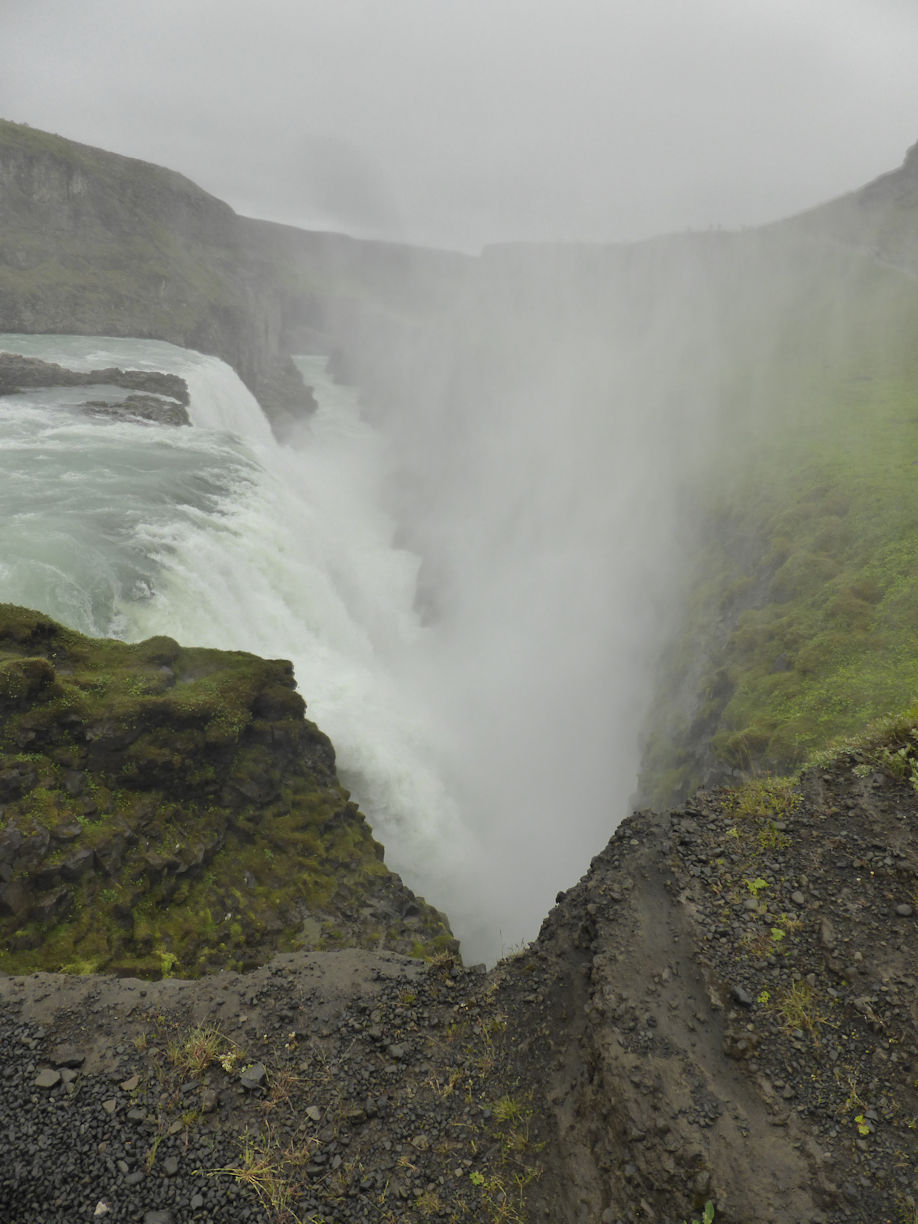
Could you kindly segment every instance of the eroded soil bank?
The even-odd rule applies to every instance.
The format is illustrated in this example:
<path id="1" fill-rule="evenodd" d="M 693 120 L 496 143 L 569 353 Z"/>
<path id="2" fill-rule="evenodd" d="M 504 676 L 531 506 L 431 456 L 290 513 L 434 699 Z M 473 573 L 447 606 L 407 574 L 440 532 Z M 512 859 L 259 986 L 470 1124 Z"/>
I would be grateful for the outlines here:
<path id="1" fill-rule="evenodd" d="M 287 1219 L 344 1221 L 683 1221 L 713 1202 L 717 1221 L 871 1223 L 913 1219 L 918 1165 L 918 798 L 896 743 L 900 728 L 809 773 L 798 787 L 767 782 L 704 796 L 668 816 L 639 813 L 623 824 L 579 884 L 560 897 L 535 943 L 488 973 L 465 969 L 446 957 L 431 963 L 364 951 L 288 954 L 249 974 L 216 974 L 194 982 L 41 975 L 0 979 L 0 1050 L 4 1066 L 3 1131 L 9 1156 L 0 1172 L 0 1199 L 10 1220 L 103 1218 L 160 1222 Z"/>

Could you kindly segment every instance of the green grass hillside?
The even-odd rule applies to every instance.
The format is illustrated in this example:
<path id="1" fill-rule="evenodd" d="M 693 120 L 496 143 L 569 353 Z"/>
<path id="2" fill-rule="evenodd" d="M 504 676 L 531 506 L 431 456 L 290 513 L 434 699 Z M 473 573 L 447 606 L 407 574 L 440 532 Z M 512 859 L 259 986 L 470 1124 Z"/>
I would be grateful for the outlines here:
<path id="1" fill-rule="evenodd" d="M 654 803 L 667 803 L 708 779 L 732 773 L 789 772 L 830 741 L 856 732 L 872 719 L 913 702 L 918 693 L 918 279 L 862 253 L 814 244 L 778 297 L 760 313 L 757 335 L 729 330 L 718 447 L 700 501 L 702 548 L 690 581 L 682 630 L 663 658 L 642 775 L 642 791 Z"/>

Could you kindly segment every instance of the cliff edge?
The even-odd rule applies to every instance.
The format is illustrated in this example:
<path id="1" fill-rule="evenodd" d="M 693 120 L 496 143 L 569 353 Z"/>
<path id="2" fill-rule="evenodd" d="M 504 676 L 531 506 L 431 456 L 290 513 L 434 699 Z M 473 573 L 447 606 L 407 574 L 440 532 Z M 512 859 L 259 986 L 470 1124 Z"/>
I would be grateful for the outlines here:
<path id="1" fill-rule="evenodd" d="M 337 778 L 332 743 L 305 715 L 290 664 L 235 652 L 182 648 L 167 636 L 134 644 L 85 638 L 37 612 L 0 604 L 0 971 L 20 973 L 46 969 L 157 977 L 259 965 L 279 950 L 348 945 L 430 953 L 454 945 L 444 917 L 410 892 L 383 864 L 383 850 Z"/>
<path id="2" fill-rule="evenodd" d="M 579 883 L 559 898 L 535 943 L 489 972 L 463 968 L 447 954 L 428 962 L 358 951 L 285 954 L 249 974 L 216 973 L 198 982 L 76 977 L 0 977 L 0 1049 L 7 1069 L 0 1130 L 17 1137 L 0 1174 L 0 1202 L 15 1204 L 22 1219 L 57 1221 L 94 1213 L 147 1222 L 272 1220 L 501 1222 L 552 1219 L 571 1224 L 665 1224 L 704 1217 L 728 1224 L 863 1224 L 912 1218 L 918 1204 L 918 806 L 915 720 L 887 723 L 791 782 L 771 781 L 705 794 L 666 816 L 639 812 L 622 825 Z"/>

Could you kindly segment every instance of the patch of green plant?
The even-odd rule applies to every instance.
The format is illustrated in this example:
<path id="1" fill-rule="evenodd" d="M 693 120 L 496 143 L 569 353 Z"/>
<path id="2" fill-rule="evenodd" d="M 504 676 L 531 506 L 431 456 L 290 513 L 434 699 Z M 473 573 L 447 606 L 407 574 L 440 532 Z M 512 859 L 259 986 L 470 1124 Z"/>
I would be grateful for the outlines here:
<path id="1" fill-rule="evenodd" d="M 770 823 L 776 819 L 784 820 L 793 815 L 799 807 L 801 800 L 796 788 L 796 779 L 789 777 L 756 777 L 731 790 L 728 801 L 731 813 L 739 819 Z"/>
<path id="2" fill-rule="evenodd" d="M 292 1146 L 274 1139 L 269 1132 L 264 1134 L 252 1134 L 246 1131 L 242 1141 L 238 1163 L 208 1172 L 210 1176 L 227 1176 L 254 1192 L 272 1219 L 289 1221 L 293 1224 L 304 1224 L 292 1209 L 305 1183 L 305 1168 L 311 1157 L 315 1144 Z"/>
<path id="3" fill-rule="evenodd" d="M 196 1026 L 183 1035 L 178 1035 L 169 1041 L 166 1052 L 169 1061 L 185 1079 L 195 1077 L 217 1062 L 227 1071 L 234 1068 L 239 1057 L 239 1051 L 235 1044 L 227 1039 L 216 1026 Z"/>
<path id="4" fill-rule="evenodd" d="M 653 803 L 670 803 L 701 784 L 701 769 L 747 774 L 793 772 L 830 741 L 853 733 L 886 710 L 904 707 L 918 692 L 918 594 L 913 579 L 918 559 L 918 413 L 915 409 L 918 363 L 911 338 L 918 313 L 918 289 L 880 267 L 852 258 L 850 280 L 835 306 L 830 305 L 835 272 L 816 264 L 805 295 L 805 271 L 776 314 L 764 313 L 762 341 L 726 340 L 728 358 L 719 400 L 725 409 L 725 450 L 699 491 L 700 545 L 686 593 L 682 626 L 661 663 L 659 696 L 651 713 L 641 788 Z"/>
<path id="5" fill-rule="evenodd" d="M 234 652 L 182 648 L 163 636 L 136 644 L 86 638 L 35 612 L 0 604 L 0 769 L 11 796 L 0 808 L 0 827 L 13 829 L 42 848 L 20 865 L 18 878 L 29 893 L 51 891 L 53 904 L 38 896 L 24 914 L 0 916 L 0 970 L 14 974 L 74 966 L 156 977 L 249 967 L 298 944 L 388 946 L 425 955 L 454 944 L 443 917 L 422 904 L 420 924 L 381 931 L 366 902 L 387 887 L 389 873 L 367 823 L 335 779 L 328 741 L 303 716 L 304 703 L 293 687 L 291 665 Z M 300 939 L 307 917 L 316 929 L 312 940 Z M 40 870 L 40 890 L 29 882 Z"/>
<path id="6" fill-rule="evenodd" d="M 805 981 L 796 980 L 790 987 L 780 992 L 775 999 L 774 1006 L 778 1014 L 788 1031 L 798 1029 L 809 1033 L 818 1040 L 818 1028 L 828 1022 L 828 1017 L 823 1004 L 815 988 Z"/>

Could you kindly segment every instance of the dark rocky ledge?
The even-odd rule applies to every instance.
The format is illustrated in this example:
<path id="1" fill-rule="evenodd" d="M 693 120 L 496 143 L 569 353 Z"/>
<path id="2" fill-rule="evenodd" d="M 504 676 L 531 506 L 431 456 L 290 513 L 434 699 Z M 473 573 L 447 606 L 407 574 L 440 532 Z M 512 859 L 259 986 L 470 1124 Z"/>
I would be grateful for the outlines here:
<path id="1" fill-rule="evenodd" d="M 716 1224 L 863 1224 L 912 1218 L 918 1165 L 918 803 L 913 724 L 890 725 L 808 773 L 799 785 L 767 782 L 706 794 L 667 816 L 639 812 L 624 823 L 578 884 L 560 896 L 535 943 L 488 973 L 463 968 L 448 954 L 427 962 L 359 950 L 281 955 L 252 973 L 218 972 L 194 982 L 85 976 L 0 977 L 0 1058 L 6 1067 L 0 1117 L 8 1158 L 0 1164 L 0 1200 L 50 1224 L 103 1212 L 148 1224 L 313 1219 L 341 1224 L 431 1219 L 458 1224 L 555 1220 L 571 1224 L 679 1224 L 714 1204 Z"/>
<path id="2" fill-rule="evenodd" d="M 120 401 L 114 402 L 95 400 L 85 401 L 80 407 L 94 415 L 123 419 L 145 420 L 152 423 L 170 426 L 186 426 L 191 424 L 187 409 L 173 400 L 150 394 L 130 394 Z"/>
<path id="3" fill-rule="evenodd" d="M 85 371 L 76 371 L 52 362 L 11 353 L 0 353 L 0 395 L 12 394 L 27 388 L 59 386 L 78 386 L 110 384 L 131 390 L 171 397 L 187 408 L 189 401 L 187 383 L 178 375 L 156 371 L 124 370 L 114 367 Z"/>

